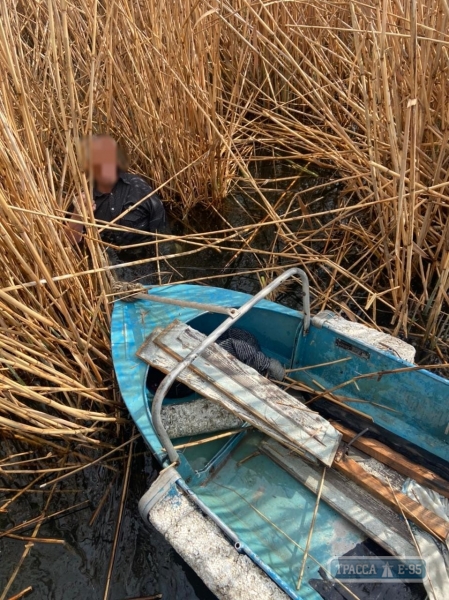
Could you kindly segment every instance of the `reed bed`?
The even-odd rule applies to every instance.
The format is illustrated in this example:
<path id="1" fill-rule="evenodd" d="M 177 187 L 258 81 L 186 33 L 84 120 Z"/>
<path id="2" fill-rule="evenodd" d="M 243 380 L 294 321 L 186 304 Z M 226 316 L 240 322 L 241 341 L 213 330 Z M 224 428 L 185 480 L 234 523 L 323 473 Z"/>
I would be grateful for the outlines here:
<path id="1" fill-rule="evenodd" d="M 74 248 L 67 239 L 66 221 L 73 199 L 90 188 L 77 159 L 78 139 L 93 132 L 111 132 L 128 149 L 137 171 L 149 175 L 173 210 L 184 217 L 199 203 L 219 211 L 221 201 L 231 189 L 243 191 L 254 203 L 253 225 L 185 235 L 185 254 L 199 254 L 212 246 L 235 253 L 229 264 L 245 253 L 254 255 L 266 278 L 287 264 L 303 264 L 312 279 L 315 309 L 329 307 L 376 324 L 378 308 L 389 310 L 394 333 L 413 334 L 418 344 L 431 345 L 441 356 L 446 349 L 449 254 L 447 244 L 448 115 L 447 110 L 448 12 L 445 2 L 417 3 L 299 2 L 279 3 L 207 0 L 163 3 L 121 0 L 111 5 L 85 0 L 74 5 L 62 0 L 33 3 L 4 1 L 1 11 L 0 194 L 3 265 L 0 284 L 2 369 L 1 373 L 0 428 L 21 440 L 67 440 L 99 446 L 101 434 L 120 419 L 117 399 L 112 396 L 108 333 L 111 279 L 91 214 L 83 214 L 89 226 L 85 249 Z M 254 166 L 271 157 L 328 169 L 342 184 L 332 208 L 309 204 L 311 190 L 301 191 L 302 169 L 287 181 L 261 182 Z M 270 227 L 272 246 L 262 250 L 255 242 L 259 233 Z M 325 194 L 325 182 L 317 178 L 315 198 Z M 282 190 L 274 202 L 269 186 Z"/>
<path id="2" fill-rule="evenodd" d="M 193 0 L 158 2 L 154 0 L 117 0 L 110 4 L 93 0 L 3 1 L 0 6 L 0 230 L 3 265 L 0 275 L 0 434 L 25 450 L 33 448 L 36 475 L 47 469 L 65 469 L 67 457 L 84 465 L 111 449 L 110 437 L 126 419 L 113 380 L 108 337 L 113 278 L 90 209 L 84 209 L 85 245 L 75 248 L 68 239 L 66 223 L 75 199 L 91 190 L 77 158 L 80 137 L 100 132 L 113 134 L 132 158 L 132 169 L 149 177 L 173 214 L 187 224 L 187 234 L 178 239 L 183 249 L 163 259 L 193 259 L 212 249 L 229 257 L 226 267 L 238 275 L 242 257 L 250 257 L 262 283 L 288 265 L 301 265 L 311 277 L 314 311 L 328 308 L 379 326 L 379 312 L 388 313 L 389 327 L 442 360 L 448 351 L 449 310 L 447 292 L 449 275 L 448 214 L 449 129 L 448 124 L 449 13 L 446 0 L 329 1 Z M 222 212 L 219 231 L 206 223 L 197 231 L 188 230 L 188 219 L 200 205 L 211 215 L 220 214 L 223 200 L 230 192 L 246 197 L 248 224 L 237 226 Z M 288 175 L 264 175 L 263 165 L 270 160 L 292 166 Z M 225 275 L 195 278 L 204 283 Z M 258 240 L 263 233 L 270 241 L 263 247 Z"/>

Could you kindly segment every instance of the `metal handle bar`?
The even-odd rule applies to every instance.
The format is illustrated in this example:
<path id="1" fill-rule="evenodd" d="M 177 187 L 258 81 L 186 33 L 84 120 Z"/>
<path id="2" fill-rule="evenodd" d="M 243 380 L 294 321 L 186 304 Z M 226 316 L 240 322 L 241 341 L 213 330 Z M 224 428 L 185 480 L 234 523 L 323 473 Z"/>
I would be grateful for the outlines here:
<path id="1" fill-rule="evenodd" d="M 160 384 L 153 398 L 151 415 L 154 427 L 162 446 L 166 449 L 170 462 L 175 463 L 179 462 L 178 454 L 174 448 L 162 422 L 161 415 L 161 409 L 163 401 L 168 391 L 172 384 L 183 370 L 187 367 L 210 345 L 214 342 L 240 318 L 250 310 L 257 303 L 271 292 L 282 284 L 285 280 L 294 275 L 299 275 L 302 283 L 303 297 L 303 311 L 304 315 L 303 330 L 303 334 L 306 335 L 310 326 L 310 305 L 309 284 L 307 276 L 304 271 L 298 268 L 290 268 L 238 309 L 203 340 L 201 344 L 194 350 L 167 375 Z"/>

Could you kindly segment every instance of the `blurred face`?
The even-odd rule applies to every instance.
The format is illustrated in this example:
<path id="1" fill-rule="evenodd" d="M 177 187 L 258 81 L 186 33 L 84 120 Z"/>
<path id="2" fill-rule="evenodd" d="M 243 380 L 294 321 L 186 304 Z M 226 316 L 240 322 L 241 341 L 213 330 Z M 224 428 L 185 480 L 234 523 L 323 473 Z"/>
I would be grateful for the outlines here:
<path id="1" fill-rule="evenodd" d="M 96 186 L 100 191 L 112 189 L 118 179 L 117 171 L 118 167 L 117 160 L 117 143 L 111 138 L 105 136 L 100 138 L 93 138 L 91 142 L 91 153 L 93 176 Z"/>

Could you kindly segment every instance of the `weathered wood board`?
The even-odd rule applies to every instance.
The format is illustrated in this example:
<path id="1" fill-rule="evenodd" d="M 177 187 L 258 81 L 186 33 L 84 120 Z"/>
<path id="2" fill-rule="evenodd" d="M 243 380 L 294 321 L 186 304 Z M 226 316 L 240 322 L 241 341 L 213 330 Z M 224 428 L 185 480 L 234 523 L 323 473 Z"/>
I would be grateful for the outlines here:
<path id="1" fill-rule="evenodd" d="M 320 498 L 389 552 L 398 556 L 416 556 L 417 552 L 407 526 L 403 518 L 374 498 L 367 492 L 332 469 L 327 469 Z M 311 465 L 295 454 L 273 440 L 261 443 L 260 450 L 315 494 L 320 484 L 322 468 Z"/>
<path id="2" fill-rule="evenodd" d="M 241 362 L 214 343 L 207 349 L 192 364 L 196 374 L 228 397 L 234 405 L 248 412 L 252 417 L 250 422 L 260 429 L 262 424 L 266 425 L 288 441 L 290 447 L 299 448 L 314 456 L 329 467 L 332 463 L 342 435 L 326 420 L 287 394 L 251 368 Z M 154 338 L 153 343 L 181 361 L 202 342 L 205 336 L 179 321 L 175 321 Z M 139 350 L 138 355 L 151 363 L 153 359 L 145 344 Z M 201 394 L 211 397 L 202 390 Z"/>
<path id="3" fill-rule="evenodd" d="M 416 524 L 422 529 L 432 534 L 445 543 L 449 540 L 449 523 L 417 502 L 386 484 L 378 478 L 365 471 L 356 461 L 343 455 L 336 457 L 333 466 L 335 469 L 367 490 L 374 496 L 400 514 L 402 514 Z"/>
<path id="4" fill-rule="evenodd" d="M 318 464 L 317 459 L 307 452 L 292 446 L 292 444 L 280 433 L 266 424 L 258 422 L 251 413 L 244 408 L 234 404 L 232 400 L 224 393 L 204 379 L 201 375 L 197 375 L 195 366 L 190 366 L 181 373 L 177 379 L 198 393 L 225 408 L 235 415 L 241 420 L 258 428 L 272 438 L 301 454 L 310 461 Z M 155 345 L 153 340 L 160 332 L 156 330 L 147 340 L 137 354 L 151 365 L 165 373 L 169 373 L 179 364 L 179 360 L 169 354 L 163 349 Z"/>
<path id="5" fill-rule="evenodd" d="M 353 446 L 361 450 L 370 456 L 394 469 L 398 472 L 428 487 L 449 498 L 449 482 L 430 470 L 410 460 L 398 452 L 392 449 L 378 440 L 362 436 L 353 442 Z M 339 423 L 333 423 L 334 427 L 342 433 L 345 442 L 349 442 L 356 436 L 356 432 Z"/>

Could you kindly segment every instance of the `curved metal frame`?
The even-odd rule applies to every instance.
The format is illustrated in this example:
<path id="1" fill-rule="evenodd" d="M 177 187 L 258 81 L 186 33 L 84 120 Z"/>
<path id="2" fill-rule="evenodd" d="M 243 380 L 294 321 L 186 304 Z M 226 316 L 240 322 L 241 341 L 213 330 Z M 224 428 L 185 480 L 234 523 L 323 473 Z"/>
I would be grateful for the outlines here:
<path id="1" fill-rule="evenodd" d="M 163 447 L 166 449 L 170 463 L 179 463 L 179 457 L 164 427 L 161 417 L 161 409 L 163 401 L 168 391 L 172 384 L 182 371 L 192 363 L 208 346 L 214 342 L 241 317 L 245 314 L 256 304 L 285 281 L 287 279 L 294 275 L 299 275 L 302 283 L 303 297 L 303 311 L 304 315 L 303 330 L 303 335 L 307 335 L 310 325 L 310 304 L 309 283 L 306 273 L 302 270 L 298 268 L 290 268 L 238 309 L 208 336 L 203 341 L 198 347 L 194 350 L 167 375 L 160 384 L 153 398 L 151 415 L 155 430 Z"/>

